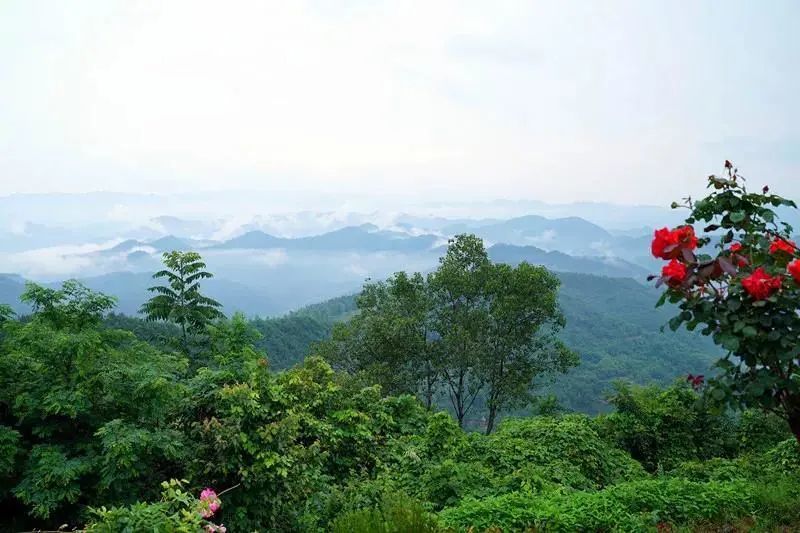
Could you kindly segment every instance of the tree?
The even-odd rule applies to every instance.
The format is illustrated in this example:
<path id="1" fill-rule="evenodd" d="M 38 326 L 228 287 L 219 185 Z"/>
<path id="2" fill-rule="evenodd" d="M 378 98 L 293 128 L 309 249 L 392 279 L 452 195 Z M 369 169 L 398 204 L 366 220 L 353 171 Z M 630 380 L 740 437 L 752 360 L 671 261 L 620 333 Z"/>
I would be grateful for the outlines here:
<path id="1" fill-rule="evenodd" d="M 540 266 L 533 266 L 523 262 L 515 268 L 502 264 L 491 265 L 485 291 L 488 304 L 489 329 L 487 338 L 488 344 L 479 363 L 480 373 L 486 378 L 488 411 L 486 433 L 491 433 L 498 414 L 503 409 L 526 405 L 531 400 L 530 391 L 534 379 L 538 376 L 565 371 L 579 362 L 575 353 L 571 351 L 558 339 L 557 334 L 566 323 L 558 303 L 559 279 L 545 268 Z"/>
<path id="2" fill-rule="evenodd" d="M 387 394 L 411 393 L 420 395 L 428 408 L 432 407 L 437 381 L 437 372 L 434 366 L 434 353 L 436 346 L 433 336 L 432 321 L 432 303 L 428 293 L 427 280 L 419 273 L 409 275 L 404 272 L 399 272 L 383 282 L 366 283 L 356 300 L 358 312 L 348 323 L 334 325 L 332 340 L 317 347 L 317 353 L 330 361 L 335 367 L 354 373 L 363 373 L 373 382 L 380 384 Z"/>
<path id="3" fill-rule="evenodd" d="M 486 434 L 493 430 L 499 412 L 507 408 L 527 405 L 532 399 L 530 392 L 535 377 L 565 371 L 579 362 L 576 355 L 567 349 L 556 335 L 566 322 L 558 304 L 558 279 L 543 267 L 522 263 L 516 267 L 491 263 L 481 240 L 473 235 L 459 235 L 452 239 L 439 267 L 430 278 L 435 303 L 436 330 L 441 342 L 439 368 L 459 423 L 463 427 L 465 418 L 476 400 L 484 394 L 487 409 Z"/>
<path id="4" fill-rule="evenodd" d="M 446 254 L 441 258 L 439 268 L 430 276 L 430 285 L 435 308 L 435 327 L 440 343 L 437 365 L 459 424 L 463 428 L 465 418 L 486 384 L 486 376 L 478 371 L 489 332 L 489 317 L 485 291 L 491 264 L 481 239 L 473 235 L 462 234 L 449 241 Z"/>
<path id="5" fill-rule="evenodd" d="M 102 316 L 114 305 L 111 297 L 90 290 L 75 281 L 67 281 L 58 290 L 29 283 L 21 299 L 32 305 L 33 313 L 23 321 L 10 321 L 4 324 L 0 347 L 0 441 L 16 441 L 18 461 L 11 461 L 11 473 L 0 464 L 3 489 L 0 493 L 0 506 L 16 508 L 47 524 L 77 523 L 82 509 L 91 502 L 125 503 L 150 492 L 154 479 L 175 475 L 187 444 L 172 427 L 184 391 L 177 378 L 187 370 L 183 356 L 161 354 L 127 332 L 101 327 Z"/>
<path id="6" fill-rule="evenodd" d="M 778 220 L 774 207 L 796 207 L 794 202 L 770 193 L 768 186 L 755 194 L 745 187 L 745 179 L 726 160 L 724 177 L 710 176 L 707 185 L 713 191 L 700 201 L 687 200 L 682 204 L 691 211 L 683 227 L 656 230 L 652 246 L 652 255 L 670 261 L 663 268 L 657 284 L 667 286 L 658 305 L 668 301 L 678 305 L 681 312 L 670 321 L 670 328 L 676 331 L 683 323 L 689 331 L 699 327 L 728 353 L 715 364 L 720 374 L 707 382 L 705 399 L 719 406 L 756 407 L 778 414 L 787 421 L 796 438 L 800 441 L 800 313 L 800 261 L 797 247 L 791 240 L 792 226 Z M 703 377 L 690 376 L 695 387 L 703 387 Z M 703 222 L 701 237 L 695 235 L 694 225 Z"/>
<path id="7" fill-rule="evenodd" d="M 544 268 L 523 263 L 517 267 L 492 264 L 480 239 L 473 235 L 460 235 L 451 240 L 437 270 L 428 276 L 399 272 L 384 282 L 367 283 L 357 299 L 358 313 L 348 322 L 334 327 L 332 339 L 317 346 L 315 351 L 341 369 L 365 375 L 367 379 L 381 384 L 387 394 L 411 392 L 420 395 L 428 409 L 432 408 L 437 391 L 444 390 L 460 426 L 464 426 L 468 412 L 484 401 L 487 408 L 487 434 L 493 430 L 499 412 L 508 408 L 527 405 L 532 398 L 529 390 L 537 376 L 565 370 L 577 363 L 577 358 L 555 337 L 565 323 L 558 304 L 558 279 Z"/>
<path id="8" fill-rule="evenodd" d="M 116 305 L 116 298 L 101 293 L 92 291 L 76 280 L 67 280 L 60 289 L 53 289 L 30 282 L 26 284 L 26 289 L 20 298 L 23 302 L 30 304 L 35 314 L 55 328 L 78 331 L 98 325 L 106 314 Z"/>
<path id="9" fill-rule="evenodd" d="M 162 320 L 172 322 L 180 327 L 183 350 L 188 351 L 189 335 L 203 332 L 208 324 L 224 315 L 219 309 L 222 304 L 200 293 L 200 281 L 214 277 L 205 270 L 206 266 L 199 253 L 193 252 L 172 251 L 163 253 L 163 263 L 167 268 L 154 274 L 153 279 L 165 278 L 168 284 L 151 287 L 147 290 L 158 294 L 141 306 L 140 312 L 150 321 Z"/>

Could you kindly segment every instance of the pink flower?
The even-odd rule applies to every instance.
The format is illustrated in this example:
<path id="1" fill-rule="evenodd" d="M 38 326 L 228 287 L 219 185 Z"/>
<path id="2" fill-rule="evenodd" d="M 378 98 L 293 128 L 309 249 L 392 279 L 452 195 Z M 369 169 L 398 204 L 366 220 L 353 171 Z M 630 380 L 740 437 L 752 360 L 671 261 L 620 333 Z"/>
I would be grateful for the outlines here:
<path id="1" fill-rule="evenodd" d="M 221 506 L 221 501 L 214 490 L 210 488 L 205 488 L 200 495 L 201 509 L 200 513 L 204 518 L 208 518 L 214 515 Z"/>

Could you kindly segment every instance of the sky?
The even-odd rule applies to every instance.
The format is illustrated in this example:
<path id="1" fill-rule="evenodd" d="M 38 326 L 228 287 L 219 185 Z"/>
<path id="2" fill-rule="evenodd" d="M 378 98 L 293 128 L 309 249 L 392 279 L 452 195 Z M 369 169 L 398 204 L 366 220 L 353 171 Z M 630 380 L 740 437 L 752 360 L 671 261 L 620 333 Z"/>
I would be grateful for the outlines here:
<path id="1" fill-rule="evenodd" d="M 707 175 L 719 171 L 728 157 L 757 185 L 768 183 L 776 193 L 800 199 L 800 33 L 800 3 L 793 1 L 555 1 L 551 2 L 381 1 L 80 1 L 0 0 L 0 194 L 104 191 L 170 193 L 193 191 L 272 191 L 300 199 L 303 194 L 470 201 L 494 198 L 521 198 L 557 202 L 590 201 L 665 205 L 674 199 L 701 192 Z"/>

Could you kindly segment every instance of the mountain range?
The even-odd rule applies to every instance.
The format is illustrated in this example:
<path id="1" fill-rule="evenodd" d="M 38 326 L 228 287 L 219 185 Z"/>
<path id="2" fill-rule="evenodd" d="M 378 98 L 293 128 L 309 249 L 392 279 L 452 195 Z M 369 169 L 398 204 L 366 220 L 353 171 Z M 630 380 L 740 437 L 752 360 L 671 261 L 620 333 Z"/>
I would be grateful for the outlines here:
<path id="1" fill-rule="evenodd" d="M 707 339 L 686 332 L 662 334 L 660 328 L 670 316 L 670 309 L 653 310 L 658 293 L 644 284 L 644 278 L 659 266 L 648 254 L 652 230 L 641 226 L 609 229 L 581 217 L 567 216 L 550 218 L 535 214 L 506 218 L 493 216 L 478 218 L 400 214 L 373 223 L 353 214 L 319 223 L 329 230 L 298 235 L 268 229 L 278 218 L 256 218 L 232 225 L 223 219 L 204 220 L 160 215 L 121 231 L 115 224 L 101 229 L 96 224 L 64 229 L 29 224 L 16 233 L 0 234 L 0 259 L 16 273 L 0 274 L 0 303 L 10 303 L 20 314 L 30 311 L 19 300 L 26 278 L 55 287 L 66 277 L 78 278 L 90 288 L 118 297 L 117 311 L 134 317 L 155 283 L 151 274 L 160 268 L 160 254 L 174 249 L 200 251 L 215 277 L 203 283 L 204 292 L 222 303 L 226 312 L 243 311 L 264 336 L 262 343 L 275 367 L 284 368 L 302 359 L 312 343 L 328 336 L 333 323 L 352 314 L 355 308 L 353 298 L 367 278 L 380 279 L 400 270 L 427 272 L 435 268 L 449 237 L 459 233 L 474 233 L 485 240 L 489 255 L 495 262 L 540 264 L 558 273 L 562 283 L 560 299 L 569 323 L 562 336 L 581 355 L 582 365 L 554 382 L 541 384 L 557 394 L 566 407 L 589 412 L 603 411 L 602 394 L 614 379 L 623 378 L 641 382 L 666 382 L 685 372 L 703 373 L 717 352 Z M 81 242 L 84 227 L 109 240 L 95 243 Z M 315 215 L 305 213 L 296 217 L 307 228 Z M 279 224 L 290 224 L 294 219 L 286 215 Z M 48 268 L 36 270 L 37 261 Z"/>

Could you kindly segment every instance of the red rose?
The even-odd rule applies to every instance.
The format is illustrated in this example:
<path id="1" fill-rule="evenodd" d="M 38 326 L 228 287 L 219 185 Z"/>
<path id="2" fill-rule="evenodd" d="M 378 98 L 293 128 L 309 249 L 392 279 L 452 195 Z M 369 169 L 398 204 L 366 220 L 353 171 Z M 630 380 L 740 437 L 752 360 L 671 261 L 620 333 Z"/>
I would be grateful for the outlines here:
<path id="1" fill-rule="evenodd" d="M 742 244 L 738 242 L 735 242 L 731 244 L 730 248 L 729 248 L 732 253 L 736 253 L 740 252 L 742 248 Z"/>
<path id="2" fill-rule="evenodd" d="M 694 250 L 697 246 L 698 240 L 695 234 L 692 226 L 683 226 L 672 230 L 665 228 L 658 229 L 654 233 L 654 238 L 651 245 L 651 250 L 654 257 L 665 259 L 675 259 L 681 256 L 682 249 Z"/>
<path id="3" fill-rule="evenodd" d="M 787 265 L 787 270 L 789 274 L 793 277 L 796 283 L 800 284 L 800 260 L 796 259 Z"/>
<path id="4" fill-rule="evenodd" d="M 655 257 L 665 259 L 669 259 L 670 257 L 677 248 L 677 241 L 673 237 L 673 233 L 668 228 L 664 227 L 655 231 L 653 240 L 651 246 L 652 255 Z M 668 251 L 665 249 L 669 247 L 673 247 Z"/>
<path id="5" fill-rule="evenodd" d="M 694 250 L 697 246 L 698 242 L 698 239 L 695 234 L 693 226 L 687 225 L 675 229 L 672 233 L 676 233 L 678 237 L 678 241 L 681 245 L 681 246 L 690 250 Z"/>
<path id="6" fill-rule="evenodd" d="M 769 252 L 771 254 L 775 254 L 779 252 L 784 252 L 790 255 L 794 255 L 796 247 L 794 241 L 789 241 L 779 238 L 777 238 L 770 243 Z"/>
<path id="7" fill-rule="evenodd" d="M 662 268 L 662 275 L 670 286 L 675 287 L 680 285 L 686 279 L 687 273 L 687 266 L 673 258 L 669 263 Z"/>
<path id="8" fill-rule="evenodd" d="M 762 300 L 768 298 L 774 292 L 780 288 L 783 280 L 782 276 L 771 276 L 764 271 L 762 267 L 759 267 L 749 276 L 742 280 L 742 286 L 751 297 L 756 300 Z"/>

